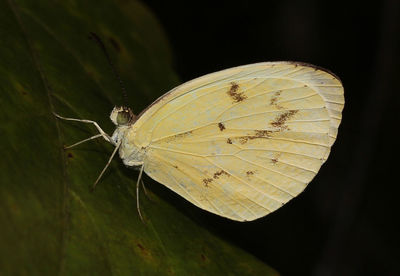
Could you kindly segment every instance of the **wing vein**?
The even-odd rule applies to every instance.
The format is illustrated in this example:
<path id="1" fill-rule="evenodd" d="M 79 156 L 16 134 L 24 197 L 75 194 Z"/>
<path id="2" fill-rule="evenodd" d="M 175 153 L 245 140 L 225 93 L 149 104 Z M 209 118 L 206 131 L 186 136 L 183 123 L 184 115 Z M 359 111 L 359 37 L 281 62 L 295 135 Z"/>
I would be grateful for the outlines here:
<path id="1" fill-rule="evenodd" d="M 196 202 L 198 206 L 204 209 L 205 209 L 205 206 L 197 200 L 187 191 L 185 187 L 180 184 L 170 173 L 169 171 L 168 174 L 168 175 L 173 178 L 173 179 L 177 184 L 177 185 L 181 187 L 182 189 L 188 196 L 190 198 L 194 201 L 192 202 Z M 173 165 L 170 161 L 160 155 L 157 155 L 157 157 L 164 160 L 164 162 L 169 163 L 167 164 Z M 207 197 L 205 197 L 209 204 L 214 207 L 214 209 L 220 212 L 220 210 L 213 205 Z M 180 170 L 181 172 L 189 177 L 189 179 L 191 179 L 190 175 L 189 175 L 185 172 L 181 170 Z"/>
<path id="2" fill-rule="evenodd" d="M 280 91 L 285 91 L 293 89 L 301 88 L 304 86 L 297 86 L 295 87 L 285 88 L 281 89 L 277 89 L 264 91 L 258 94 L 253 95 L 247 98 L 246 101 L 247 101 L 252 98 L 258 97 L 259 96 L 268 94 L 276 92 L 282 90 Z M 231 109 L 240 104 L 243 104 L 240 102 L 236 103 L 235 103 L 229 106 L 219 114 L 217 115 L 215 120 L 217 121 L 222 115 Z M 280 112 L 286 109 L 281 109 L 283 110 L 274 110 L 270 112 Z M 315 93 L 311 95 L 315 95 L 317 93 Z M 284 102 L 282 101 L 278 102 L 280 103 Z M 292 100 L 296 100 L 298 99 L 294 99 Z M 264 78 L 263 83 L 265 80 Z M 258 83 L 257 86 L 259 85 Z M 297 98 L 300 99 L 302 98 Z"/>
<path id="3" fill-rule="evenodd" d="M 152 130 L 153 130 L 164 120 L 170 116 L 170 115 L 183 108 L 194 101 L 197 100 L 202 97 L 206 96 L 215 92 L 221 89 L 225 88 L 224 86 L 223 88 L 219 88 L 212 90 L 207 93 L 205 93 L 189 101 L 170 112 L 162 118 L 153 126 Z M 301 88 L 302 86 L 294 87 L 293 87 L 281 89 L 276 89 L 272 90 L 264 91 L 263 92 L 252 96 L 248 98 L 247 99 L 253 98 L 258 96 L 275 92 L 279 90 L 287 90 Z M 311 97 L 315 95 L 319 95 L 319 93 L 317 92 L 306 96 L 297 98 L 289 100 L 283 101 L 278 102 L 280 103 L 286 103 Z M 232 105 L 228 106 L 228 108 L 221 112 L 221 113 L 217 115 L 215 120 L 217 120 L 226 112 L 237 105 L 241 103 L 240 102 Z M 266 79 L 270 79 L 268 78 L 263 78 L 262 80 L 246 90 L 247 91 L 256 87 L 263 83 Z M 240 80 L 244 80 L 246 79 L 240 78 L 237 79 Z M 277 110 L 273 112 L 279 112 L 282 110 Z M 192 91 L 196 89 L 191 90 Z M 186 94 L 190 92 L 185 93 Z M 195 88 L 198 89 L 200 88 Z M 282 109 L 285 110 L 287 109 Z"/>
<path id="4" fill-rule="evenodd" d="M 236 155 L 233 155 L 237 158 L 249 163 L 257 166 L 272 172 L 286 177 L 299 182 L 304 184 L 308 184 L 308 182 L 305 182 L 289 175 L 287 175 L 285 174 L 271 169 L 263 166 L 254 162 L 248 160 L 240 157 Z"/>
<path id="5" fill-rule="evenodd" d="M 241 135 L 231 136 L 233 135 L 225 136 L 202 136 L 203 139 L 199 139 L 187 141 L 179 141 L 179 144 L 185 144 L 200 143 L 219 140 L 224 140 L 228 138 L 232 140 L 239 138 L 248 137 L 252 137 L 253 139 L 254 135 Z M 328 148 L 330 148 L 330 146 L 325 144 L 313 143 L 308 141 L 302 140 L 297 140 L 285 138 L 275 137 L 260 137 L 257 139 L 263 139 L 281 141 L 287 141 L 296 143 L 301 144 L 313 145 Z M 241 149 L 244 149 L 235 144 L 231 144 Z M 328 134 L 326 133 L 321 133 L 324 134 Z M 296 132 L 299 133 L 301 132 Z"/>
<path id="6" fill-rule="evenodd" d="M 212 90 L 207 93 L 205 93 L 187 102 L 183 105 L 178 108 L 175 109 L 159 120 L 153 127 L 153 129 L 157 127 L 164 119 L 168 117 L 172 114 L 176 112 L 178 110 L 184 107 L 190 103 L 196 100 L 201 97 L 211 94 L 220 89 L 222 89 L 221 87 L 217 87 L 217 88 Z M 207 87 L 207 85 L 212 84 L 210 83 L 208 83 L 208 84 L 194 88 L 179 96 L 170 100 L 169 102 L 183 96 L 188 94 L 193 91 L 196 90 L 200 89 L 204 87 Z M 234 80 L 250 80 L 254 78 L 252 78 L 244 79 L 246 78 L 241 77 Z M 244 77 L 251 74 L 255 72 L 257 72 L 257 70 L 255 71 L 250 73 L 246 75 L 244 75 Z M 221 79 L 218 80 L 212 83 L 213 83 L 222 81 L 221 80 Z M 229 80 L 233 75 L 225 79 Z M 259 84 L 255 84 L 253 87 L 257 85 Z M 261 82 L 262 82 L 265 80 L 263 79 Z M 216 86 L 212 86 L 210 87 L 214 87 Z"/>
<path id="7" fill-rule="evenodd" d="M 266 149 L 258 148 L 243 148 L 235 153 L 233 154 L 223 154 L 205 155 L 201 155 L 184 151 L 175 150 L 162 147 L 158 147 L 150 145 L 147 147 L 151 148 L 156 149 L 173 152 L 182 154 L 195 156 L 204 158 L 218 156 L 233 156 L 238 153 L 242 151 L 249 151 L 253 150 L 260 151 L 268 151 L 282 153 L 286 153 L 296 155 L 303 156 L 319 160 L 321 159 L 314 156 L 307 155 L 298 153 L 285 151 L 281 150 Z"/>
<path id="8" fill-rule="evenodd" d="M 202 155 L 197 154 L 184 151 L 181 151 L 167 148 L 154 146 L 153 145 L 149 145 L 148 148 L 151 148 L 161 150 L 172 152 L 188 155 L 192 155 L 193 156 L 205 158 L 205 157 L 206 156 Z"/>
<path id="9" fill-rule="evenodd" d="M 311 85 L 314 87 L 344 87 L 341 85 Z"/>
<path id="10" fill-rule="evenodd" d="M 182 134 L 187 132 L 192 131 L 198 130 L 211 125 L 217 124 L 220 122 L 215 121 L 213 122 L 196 127 L 172 134 L 157 138 L 151 141 L 151 143 L 154 143 L 159 141 L 165 139 L 172 137 L 176 135 Z M 264 114 L 281 112 L 286 110 L 269 110 L 271 111 L 266 111 L 257 113 L 247 114 L 248 115 L 239 116 L 224 120 L 223 122 L 227 122 L 232 120 L 255 116 Z M 322 109 L 325 107 L 320 107 L 316 108 L 312 108 L 302 109 L 302 111 L 309 110 L 315 110 Z M 314 132 L 303 132 L 306 133 L 314 133 Z M 315 133 L 319 133 L 320 132 L 316 132 Z"/>
<path id="11" fill-rule="evenodd" d="M 292 164 L 279 160 L 279 163 L 281 163 L 289 166 L 298 168 L 302 170 L 304 170 L 310 172 L 314 174 L 317 174 L 318 172 L 318 170 L 316 171 L 311 170 L 307 168 Z M 271 158 L 265 158 L 270 160 L 273 161 L 273 159 Z"/>
<path id="12" fill-rule="evenodd" d="M 273 200 L 281 203 L 281 201 L 277 201 L 279 200 L 273 198 L 269 195 L 268 195 L 264 192 L 254 187 L 237 176 L 233 174 L 229 174 L 238 180 L 243 183 L 248 187 L 256 191 Z M 270 212 L 271 212 L 271 210 L 257 202 L 246 196 L 247 199 L 251 201 L 257 205 Z M 207 158 L 207 160 L 215 166 L 225 171 L 230 171 L 218 165 Z M 251 210 L 250 211 L 255 215 Z"/>
<path id="13" fill-rule="evenodd" d="M 207 195 L 204 195 L 204 198 L 208 201 L 210 205 L 214 207 L 214 209 L 218 211 L 220 215 L 221 214 L 225 214 L 216 206 L 215 206 Z M 198 201 L 193 198 L 186 190 L 182 185 L 180 185 L 178 181 L 174 178 L 174 181 L 179 184 L 184 191 L 188 194 L 190 198 L 192 198 L 194 202 L 195 202 L 204 208 L 204 206 Z M 239 214 L 227 204 L 225 204 L 225 207 L 232 211 L 232 213 L 239 217 L 240 219 L 244 220 L 244 217 L 243 217 Z M 239 205 L 251 212 L 251 210 L 247 207 L 236 200 L 232 197 L 229 196 L 229 199 L 233 200 L 235 202 Z M 184 174 L 189 178 L 193 180 L 196 185 L 196 179 L 194 179 L 187 173 L 182 170 L 176 169 L 178 170 Z M 172 165 L 173 165 L 170 161 L 163 157 L 159 155 L 157 156 L 162 159 L 166 162 Z M 184 164 L 193 168 L 202 174 L 204 173 L 199 170 L 199 169 L 193 166 L 188 165 L 190 164 Z M 215 186 L 218 190 L 223 191 L 219 186 Z M 201 193 L 197 186 L 196 186 L 199 193 Z M 168 174 L 171 176 L 170 172 Z"/>
<path id="14" fill-rule="evenodd" d="M 280 150 L 267 149 L 257 148 L 245 148 L 247 149 L 243 149 L 236 153 L 239 153 L 241 151 L 249 151 L 253 150 L 260 151 L 268 151 L 280 153 L 286 153 L 296 155 L 303 156 L 319 160 L 321 159 L 316 157 L 304 154 L 299 153 L 291 152 Z"/>
<path id="15" fill-rule="evenodd" d="M 325 147 L 325 148 L 329 148 L 331 147 L 323 144 L 315 143 L 314 143 L 302 140 L 296 140 L 285 138 L 273 137 L 269 137 L 271 138 L 258 138 L 261 139 L 273 140 L 284 141 L 293 142 L 295 143 L 311 145 Z M 241 137 L 247 137 L 245 136 L 233 136 L 235 137 L 230 136 L 231 140 L 233 137 L 233 139 Z M 249 135 L 247 136 L 251 137 L 253 136 Z M 217 138 L 219 137 L 214 137 Z M 214 138 L 213 136 L 212 138 Z"/>
<path id="16" fill-rule="evenodd" d="M 299 72 L 300 71 L 304 70 L 306 67 L 300 67 L 296 70 L 294 70 L 285 75 L 287 77 Z"/>

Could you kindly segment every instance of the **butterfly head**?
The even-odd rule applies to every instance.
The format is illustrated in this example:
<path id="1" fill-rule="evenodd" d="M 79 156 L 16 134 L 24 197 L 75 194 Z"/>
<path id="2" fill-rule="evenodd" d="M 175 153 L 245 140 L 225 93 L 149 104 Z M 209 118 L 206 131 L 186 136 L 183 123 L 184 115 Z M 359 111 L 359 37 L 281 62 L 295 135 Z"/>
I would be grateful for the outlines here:
<path id="1" fill-rule="evenodd" d="M 130 125 L 133 121 L 135 117 L 135 116 L 130 108 L 122 106 L 118 107 L 114 107 L 111 113 L 110 118 L 113 123 L 118 126 L 125 126 Z"/>

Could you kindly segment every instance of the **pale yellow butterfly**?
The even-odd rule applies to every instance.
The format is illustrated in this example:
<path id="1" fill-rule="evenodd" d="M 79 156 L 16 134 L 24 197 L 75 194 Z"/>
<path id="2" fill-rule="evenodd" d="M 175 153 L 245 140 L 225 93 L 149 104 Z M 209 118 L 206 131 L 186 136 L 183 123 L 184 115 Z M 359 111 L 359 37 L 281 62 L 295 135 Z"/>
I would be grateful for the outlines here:
<path id="1" fill-rule="evenodd" d="M 94 123 L 100 133 L 71 146 L 99 137 L 102 137 L 116 146 L 111 158 L 95 183 L 96 184 L 118 149 L 124 165 L 140 167 L 140 172 L 137 187 L 143 171 L 149 176 L 200 208 L 229 219 L 240 221 L 251 221 L 271 213 L 302 192 L 326 160 L 337 135 L 344 105 L 344 91 L 340 79 L 327 70 L 308 64 L 296 62 L 265 62 L 231 68 L 203 76 L 176 87 L 158 99 L 136 117 L 128 107 L 114 107 L 110 117 L 117 127 L 113 135 L 109 137 L 94 121 L 58 117 L 63 119 Z"/>

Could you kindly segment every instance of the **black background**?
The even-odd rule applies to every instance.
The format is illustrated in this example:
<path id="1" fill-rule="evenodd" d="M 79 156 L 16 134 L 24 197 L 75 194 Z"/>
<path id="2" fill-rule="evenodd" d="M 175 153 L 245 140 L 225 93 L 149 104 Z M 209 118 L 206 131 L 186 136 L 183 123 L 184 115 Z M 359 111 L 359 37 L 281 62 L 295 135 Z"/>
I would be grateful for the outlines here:
<path id="1" fill-rule="evenodd" d="M 227 240 L 236 244 L 278 270 L 283 275 L 400 275 L 399 251 L 400 247 L 399 229 L 396 225 L 398 219 L 399 183 L 397 175 L 398 161 L 398 114 L 399 75 L 400 0 L 377 1 L 319 1 L 315 0 L 299 1 L 164 1 L 144 1 L 156 15 L 167 34 L 174 53 L 175 68 L 183 82 L 221 69 L 255 62 L 285 60 L 308 62 L 329 69 L 338 75 L 344 84 L 346 102 L 338 137 L 328 160 L 316 177 L 301 195 L 276 212 L 255 222 L 237 223 L 198 210 L 196 216 L 201 218 L 198 222 Z M 183 209 L 189 204 L 181 203 Z"/>

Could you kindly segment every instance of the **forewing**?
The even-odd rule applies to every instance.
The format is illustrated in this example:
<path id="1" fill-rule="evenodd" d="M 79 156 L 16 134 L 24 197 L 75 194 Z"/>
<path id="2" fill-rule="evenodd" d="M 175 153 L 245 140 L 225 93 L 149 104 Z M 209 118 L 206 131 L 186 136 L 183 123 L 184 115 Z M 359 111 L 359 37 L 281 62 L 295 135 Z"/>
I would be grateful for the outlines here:
<path id="1" fill-rule="evenodd" d="M 304 64 L 277 62 L 255 64 L 233 68 L 208 75 L 184 84 L 167 93 L 142 114 L 134 125 L 135 135 L 132 141 L 139 147 L 146 147 L 145 171 L 149 176 L 168 187 L 199 207 L 219 215 L 240 221 L 251 220 L 261 217 L 275 210 L 300 193 L 312 179 L 328 156 L 332 145 L 335 141 L 344 103 L 343 88 L 338 78 L 324 70 Z"/>

